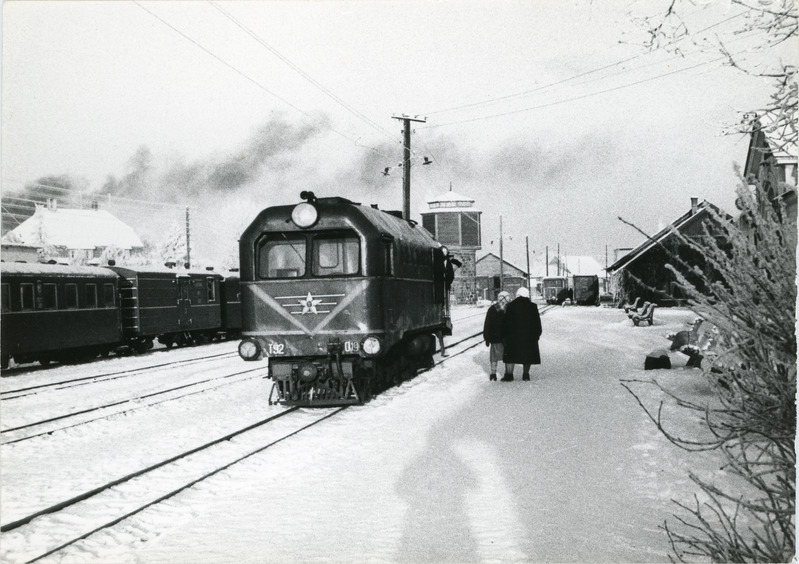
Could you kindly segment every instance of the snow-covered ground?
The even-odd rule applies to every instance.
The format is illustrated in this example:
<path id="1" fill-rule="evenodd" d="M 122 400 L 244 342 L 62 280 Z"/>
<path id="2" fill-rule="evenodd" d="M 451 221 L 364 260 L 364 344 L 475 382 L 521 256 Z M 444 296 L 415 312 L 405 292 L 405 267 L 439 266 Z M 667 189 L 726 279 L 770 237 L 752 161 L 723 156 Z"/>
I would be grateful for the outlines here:
<path id="1" fill-rule="evenodd" d="M 543 315 L 542 365 L 533 369 L 533 381 L 507 383 L 487 381 L 488 349 L 481 345 L 381 395 L 364 406 L 353 407 L 150 508 L 46 558 L 42 562 L 164 563 L 183 562 L 667 562 L 669 546 L 661 525 L 675 509 L 671 499 L 690 500 L 694 493 L 687 476 L 690 469 L 705 475 L 721 473 L 713 455 L 684 453 L 661 436 L 619 380 L 654 377 L 697 400 L 709 393 L 700 370 L 685 368 L 685 355 L 671 353 L 673 370 L 643 372 L 644 358 L 652 349 L 669 347 L 664 335 L 684 328 L 695 316 L 684 309 L 656 309 L 654 327 L 634 327 L 621 310 L 587 307 L 554 308 Z M 3 524 L 217 437 L 284 408 L 266 405 L 270 381 L 255 377 L 178 400 L 148 406 L 30 440 L 0 447 L 2 483 L 0 518 Z M 89 518 L 78 511 L 40 517 L 31 526 L 0 535 L 0 561 L 23 562 L 51 548 L 58 529 Z M 142 365 L 148 357 L 130 357 L 77 366 L 60 367 L 1 380 L 1 390 L 72 376 Z M 463 320 L 451 341 L 481 328 L 484 309 L 460 307 L 452 315 Z M 41 397 L 28 405 L 23 398 L 3 405 L 3 429 L 33 406 L 44 410 Z M 159 354 L 173 357 L 235 350 L 235 342 Z M 233 357 L 216 361 L 207 370 L 241 370 L 246 363 Z M 84 386 L 90 400 L 100 402 L 113 386 Z M 643 402 L 655 406 L 659 396 L 652 386 L 638 386 Z M 690 432 L 692 422 L 683 416 L 673 420 L 677 429 Z M 141 386 L 135 378 L 113 388 Z M 303 410 L 303 418 L 317 415 L 319 410 Z"/>

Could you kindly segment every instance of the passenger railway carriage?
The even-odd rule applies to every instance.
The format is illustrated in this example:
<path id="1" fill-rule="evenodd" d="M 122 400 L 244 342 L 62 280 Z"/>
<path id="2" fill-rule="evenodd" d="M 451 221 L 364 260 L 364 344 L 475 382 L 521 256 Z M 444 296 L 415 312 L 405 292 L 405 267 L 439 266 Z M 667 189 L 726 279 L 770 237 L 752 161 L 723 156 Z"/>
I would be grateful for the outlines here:
<path id="1" fill-rule="evenodd" d="M 424 228 L 393 214 L 337 197 L 316 199 L 312 193 L 303 192 L 301 204 L 267 208 L 260 213 L 240 238 L 240 271 L 242 291 L 242 341 L 238 351 L 245 360 L 269 359 L 269 375 L 274 381 L 272 393 L 280 403 L 298 405 L 332 405 L 364 402 L 371 394 L 414 375 L 417 369 L 432 362 L 436 335 L 451 334 L 444 276 L 446 251 Z"/>
<path id="2" fill-rule="evenodd" d="M 11 358 L 20 363 L 39 361 L 44 364 L 54 361 L 71 361 L 108 353 L 119 344 L 121 332 L 121 317 L 118 301 L 119 280 L 115 273 L 105 268 L 19 263 L 3 263 L 1 283 L 2 295 L 2 313 L 0 321 L 2 368 L 7 368 Z"/>
<path id="3" fill-rule="evenodd" d="M 166 346 L 209 342 L 222 325 L 220 284 L 223 279 L 221 275 L 211 272 L 177 271 L 169 269 L 161 270 L 142 270 L 113 266 L 109 268 L 121 276 L 120 289 L 124 332 L 129 342 L 140 351 L 152 348 L 154 338 Z"/>
<path id="4" fill-rule="evenodd" d="M 212 339 L 238 337 L 241 325 L 241 314 L 238 276 L 223 277 L 211 271 L 185 271 L 170 269 L 138 269 L 113 266 L 101 267 L 5 262 L 0 265 L 2 293 L 0 321 L 2 369 L 6 369 L 12 359 L 19 364 L 37 361 L 43 364 L 84 360 L 112 352 L 144 351 L 152 347 L 155 339 L 167 346 L 204 343 Z"/>

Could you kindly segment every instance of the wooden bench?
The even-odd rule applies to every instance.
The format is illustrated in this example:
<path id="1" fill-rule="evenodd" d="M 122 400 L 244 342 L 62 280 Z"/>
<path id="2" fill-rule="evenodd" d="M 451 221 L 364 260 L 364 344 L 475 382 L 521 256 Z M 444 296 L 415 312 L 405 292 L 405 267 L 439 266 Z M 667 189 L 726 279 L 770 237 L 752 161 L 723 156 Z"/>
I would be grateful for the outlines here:
<path id="1" fill-rule="evenodd" d="M 629 311 L 636 312 L 637 312 L 638 308 L 638 304 L 640 300 L 640 297 L 636 297 L 633 303 L 631 304 L 626 304 L 622 306 L 624 310 L 624 312 L 629 314 L 631 312 Z"/>
<path id="2" fill-rule="evenodd" d="M 653 314 L 656 304 L 650 303 L 645 307 L 643 308 L 640 314 L 633 315 L 631 319 L 633 322 L 634 326 L 639 326 L 640 323 L 646 320 L 651 327 L 653 324 Z"/>
<path id="3" fill-rule="evenodd" d="M 632 319 L 634 316 L 642 314 L 649 307 L 650 303 L 649 301 L 646 301 L 642 304 L 640 314 L 638 309 L 637 308 L 629 311 L 627 314 L 628 318 Z"/>

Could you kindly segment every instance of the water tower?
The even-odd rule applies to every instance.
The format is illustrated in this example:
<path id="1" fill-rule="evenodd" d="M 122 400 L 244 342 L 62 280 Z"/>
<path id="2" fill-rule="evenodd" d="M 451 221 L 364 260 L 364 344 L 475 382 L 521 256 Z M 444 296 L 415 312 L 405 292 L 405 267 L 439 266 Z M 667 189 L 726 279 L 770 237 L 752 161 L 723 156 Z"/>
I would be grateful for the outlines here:
<path id="1" fill-rule="evenodd" d="M 457 303 L 473 303 L 476 298 L 476 275 L 475 260 L 476 251 L 481 248 L 481 230 L 480 217 L 482 212 L 474 207 L 474 199 L 454 192 L 450 187 L 449 191 L 428 201 L 428 210 L 421 212 L 423 226 L 443 245 L 449 249 L 451 254 L 461 262 L 462 266 L 455 271 L 455 279 L 452 286 L 452 291 Z"/>

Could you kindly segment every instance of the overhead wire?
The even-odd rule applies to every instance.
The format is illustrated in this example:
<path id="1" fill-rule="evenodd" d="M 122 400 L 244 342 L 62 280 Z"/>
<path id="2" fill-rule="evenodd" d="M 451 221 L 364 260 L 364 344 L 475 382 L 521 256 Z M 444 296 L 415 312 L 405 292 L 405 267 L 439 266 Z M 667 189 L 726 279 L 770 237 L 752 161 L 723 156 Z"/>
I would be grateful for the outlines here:
<path id="1" fill-rule="evenodd" d="M 267 42 L 256 33 L 241 22 L 230 13 L 221 8 L 217 3 L 212 0 L 207 0 L 207 2 L 221 13 L 258 43 L 283 62 L 318 89 L 348 111 L 366 123 L 379 132 L 391 137 L 393 136 L 389 131 L 353 107 L 311 76 L 292 61 Z"/>
<path id="2" fill-rule="evenodd" d="M 684 72 L 707 65 L 723 61 L 729 59 L 725 55 L 711 60 L 702 62 L 694 65 L 633 82 L 565 99 L 505 112 L 433 125 L 421 129 L 430 129 L 452 125 L 456 124 L 467 123 L 502 117 L 553 106 L 588 98 L 628 88 L 676 74 Z"/>
<path id="3" fill-rule="evenodd" d="M 645 56 L 651 53 L 651 51 L 632 56 L 567 78 L 531 89 L 486 100 L 427 112 L 423 114 L 428 116 L 448 112 L 485 105 L 495 104 L 512 98 L 521 97 L 569 82 L 576 79 L 580 78 L 630 62 Z M 692 36 L 697 35 L 744 15 L 744 13 L 740 13 L 713 24 L 693 33 Z M 681 36 L 658 48 L 658 50 L 677 44 L 688 36 Z"/>
<path id="4" fill-rule="evenodd" d="M 207 48 L 203 45 L 180 30 L 156 14 L 142 5 L 138 0 L 131 0 L 134 4 L 182 37 L 248 81 L 307 118 L 313 126 L 314 130 L 321 130 L 318 120 L 301 109 L 260 82 L 251 77 Z M 327 127 L 330 131 L 356 144 L 357 140 L 352 138 L 348 135 L 332 127 Z M 377 149 L 363 145 L 356 145 L 366 149 L 382 155 Z"/>
<path id="5" fill-rule="evenodd" d="M 493 104 L 512 99 L 521 97 L 545 90 L 587 76 L 637 60 L 651 53 L 652 52 L 642 53 L 573 76 L 565 79 L 520 92 L 503 96 L 490 100 L 461 105 L 434 111 L 430 111 L 423 115 L 428 116 L 457 110 Z M 675 39 L 659 47 L 658 50 L 663 50 L 680 42 L 689 37 L 695 40 L 696 36 L 744 15 L 743 12 L 729 17 L 705 27 L 689 35 L 685 35 Z M 605 75 L 579 82 L 580 85 L 617 76 L 652 66 L 666 64 L 670 61 L 684 58 L 683 54 L 675 56 L 667 61 L 656 61 L 643 66 L 631 67 L 609 75 Z M 495 116 L 487 116 L 470 120 L 463 120 L 436 125 L 432 124 L 426 127 L 420 127 L 420 129 L 429 129 L 457 123 L 465 123 L 471 121 L 476 121 Z M 423 145 L 428 153 L 446 166 L 444 159 L 434 156 L 428 146 L 422 141 Z M 496 116 L 508 115 L 517 112 L 507 112 Z M 448 170 L 452 171 L 451 167 L 447 165 Z M 578 97 L 567 101 L 580 99 Z"/>

